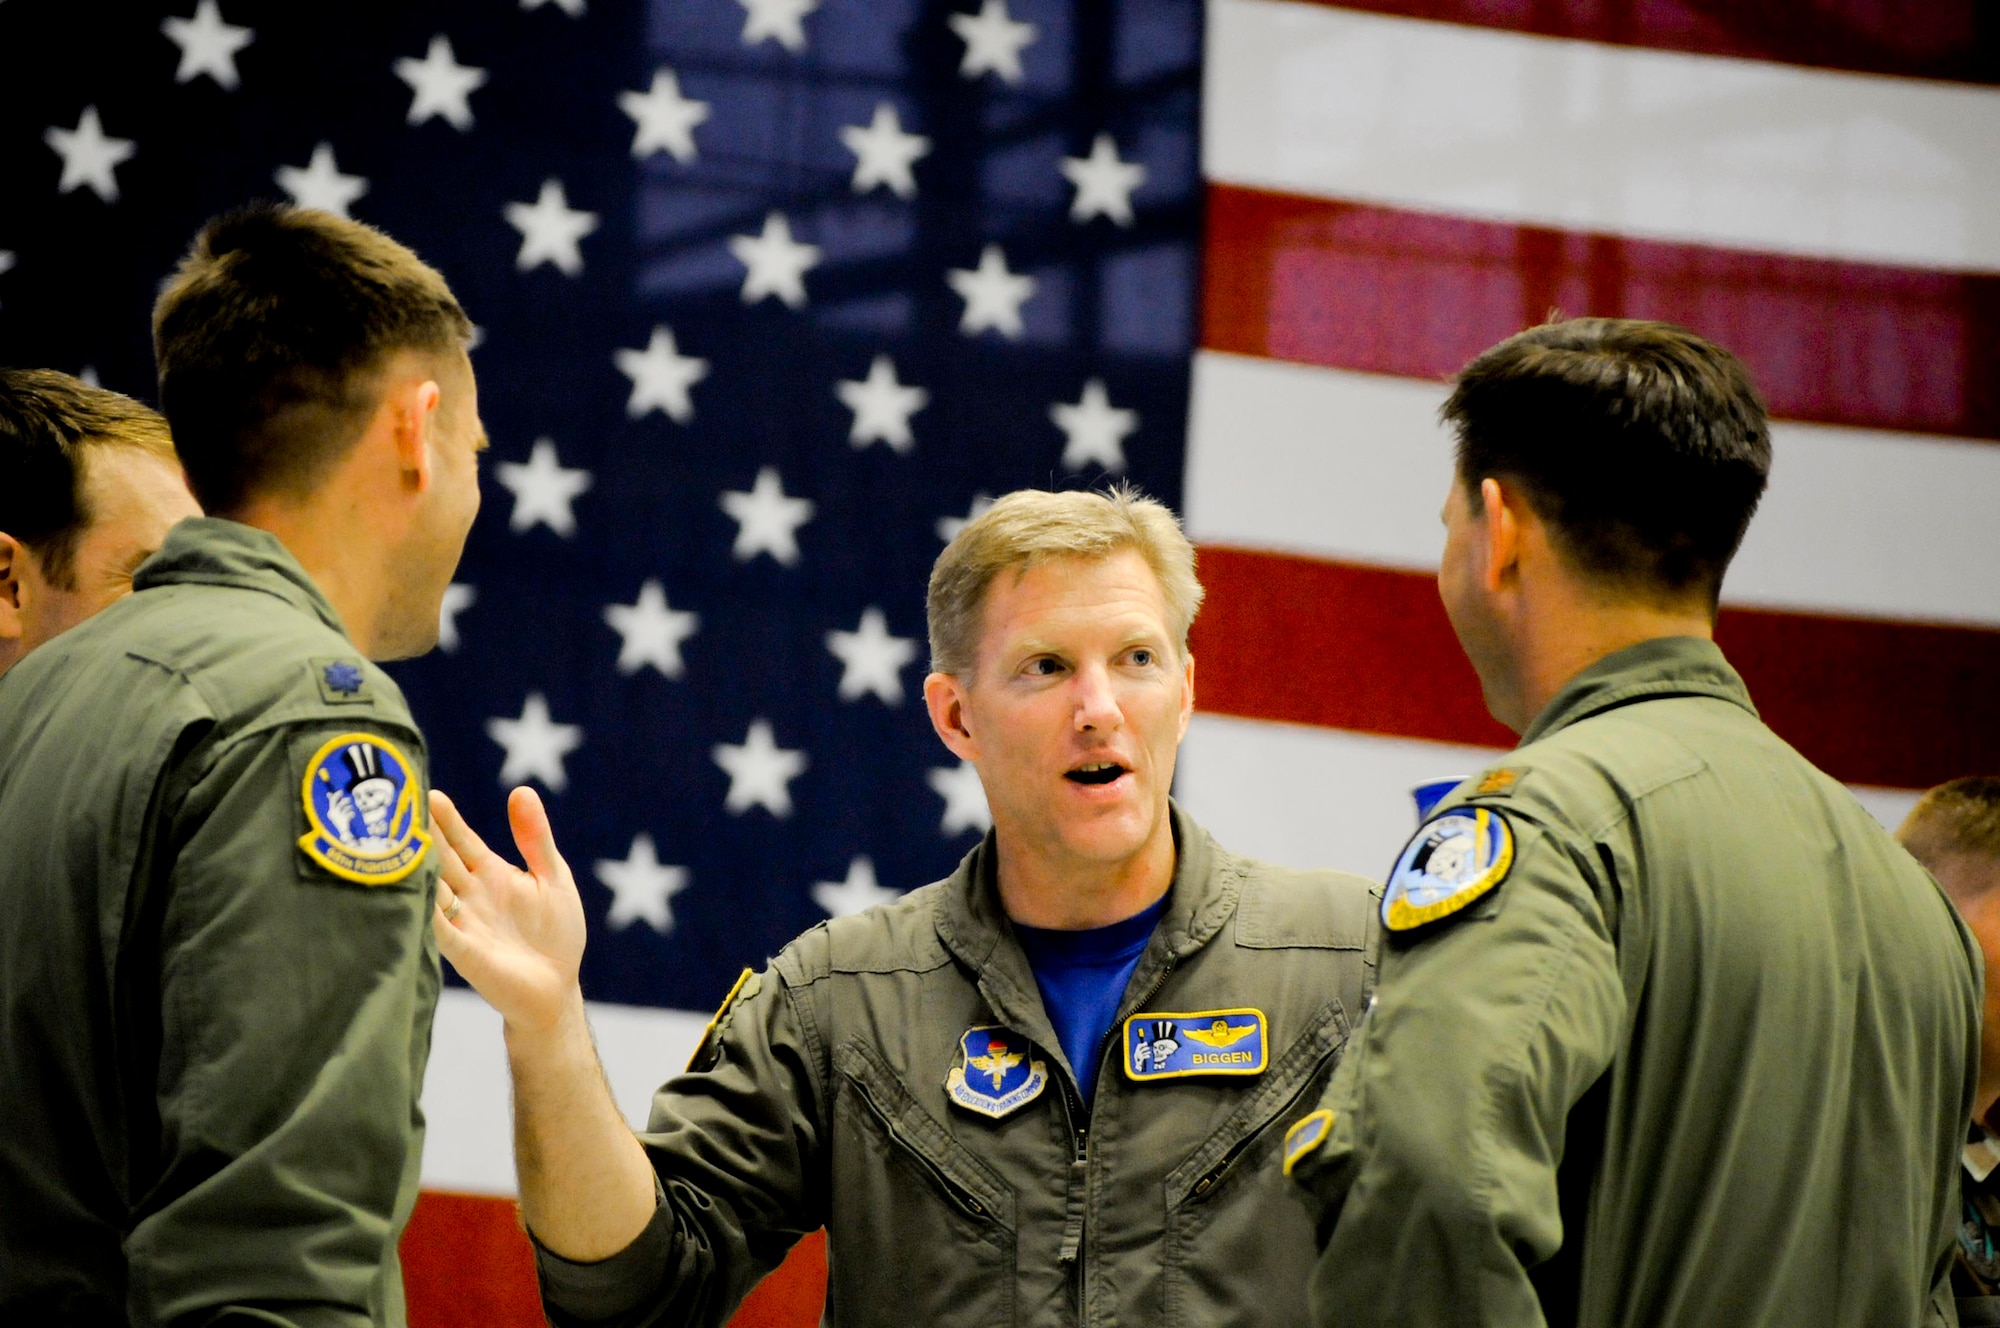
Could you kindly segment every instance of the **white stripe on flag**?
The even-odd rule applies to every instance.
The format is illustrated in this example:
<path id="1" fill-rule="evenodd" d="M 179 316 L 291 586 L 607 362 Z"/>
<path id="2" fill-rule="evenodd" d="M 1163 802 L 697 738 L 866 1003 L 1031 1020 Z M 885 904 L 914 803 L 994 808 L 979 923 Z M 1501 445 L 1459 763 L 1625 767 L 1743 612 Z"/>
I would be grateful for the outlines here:
<path id="1" fill-rule="evenodd" d="M 511 1195 L 517 1192 L 512 1150 L 509 1078 L 500 1017 L 474 992 L 450 986 L 441 993 L 422 1102 L 427 1124 L 422 1171 L 424 1188 L 461 1192 Z M 590 1021 L 616 1104 L 637 1130 L 645 1127 L 656 1088 L 684 1068 L 708 1022 L 709 1014 L 591 1002 Z"/>
<path id="2" fill-rule="evenodd" d="M 1448 390 L 1440 384 L 1202 351 L 1196 357 L 1185 492 L 1187 530 L 1195 540 L 1421 571 L 1435 570 L 1444 543 L 1439 513 L 1451 476 L 1451 447 L 1436 413 Z M 1725 584 L 1725 603 L 1830 614 L 2000 626 L 2000 523 L 1992 510 L 2000 488 L 2000 444 L 1781 422 L 1775 425 L 1773 481 Z"/>
<path id="3" fill-rule="evenodd" d="M 1208 11 L 1203 152 L 1209 178 L 1241 186 L 1534 224 L 1828 257 L 1969 270 L 2000 270 L 2000 90 L 1812 69 L 1774 63 L 1628 48 L 1356 12 L 1283 0 L 1211 0 Z"/>
<path id="4" fill-rule="evenodd" d="M 1416 826 L 1416 813 L 1408 790 L 1429 779 L 1475 774 L 1498 761 L 1497 750 L 1197 713 L 1182 748 L 1175 792 L 1180 803 L 1226 847 L 1247 855 L 1293 867 L 1346 869 L 1380 882 Z M 1856 797 L 1887 827 L 1897 825 L 1918 796 L 1915 791 L 1855 788 Z"/>

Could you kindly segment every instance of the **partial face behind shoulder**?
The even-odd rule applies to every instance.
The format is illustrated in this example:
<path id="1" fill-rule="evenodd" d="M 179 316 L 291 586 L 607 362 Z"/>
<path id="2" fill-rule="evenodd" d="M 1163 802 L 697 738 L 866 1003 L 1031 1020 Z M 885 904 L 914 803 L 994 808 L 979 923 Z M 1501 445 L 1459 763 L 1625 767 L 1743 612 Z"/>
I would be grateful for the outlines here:
<path id="1" fill-rule="evenodd" d="M 160 547 L 171 527 L 184 518 L 202 515 L 176 462 L 153 452 L 113 443 L 88 446 L 82 452 L 84 510 L 90 521 L 75 545 L 70 587 L 39 583 L 42 604 L 29 612 L 26 650 L 91 617 L 131 591 L 133 572 Z"/>
<path id="2" fill-rule="evenodd" d="M 955 753 L 977 765 L 1000 836 L 1046 857 L 1109 864 L 1130 858 L 1169 831 L 1167 805 L 1178 749 L 1192 709 L 1192 663 L 1182 655 L 1158 580 L 1137 550 L 1122 550 L 1102 559 L 1064 558 L 996 577 L 985 597 L 976 668 L 969 679 L 933 674 L 925 689 L 940 734 Z"/>

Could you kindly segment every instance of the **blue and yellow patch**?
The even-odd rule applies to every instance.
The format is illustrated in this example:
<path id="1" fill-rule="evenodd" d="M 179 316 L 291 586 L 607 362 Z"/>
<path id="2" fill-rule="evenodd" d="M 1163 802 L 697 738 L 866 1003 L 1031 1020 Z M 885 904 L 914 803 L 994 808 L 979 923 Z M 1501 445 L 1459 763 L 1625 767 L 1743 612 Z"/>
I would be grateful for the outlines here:
<path id="1" fill-rule="evenodd" d="M 1129 1080 L 1144 1081 L 1200 1075 L 1259 1075 L 1267 1068 L 1268 1042 L 1265 1014 L 1253 1007 L 1183 1013 L 1161 1012 L 1132 1014 L 1124 1023 L 1124 1069 Z"/>
<path id="2" fill-rule="evenodd" d="M 1283 1175 L 1290 1176 L 1297 1163 L 1321 1146 L 1330 1135 L 1335 1114 L 1331 1109 L 1321 1108 L 1310 1113 L 1292 1125 L 1285 1136 L 1282 1166 Z"/>
<path id="3" fill-rule="evenodd" d="M 1049 1081 L 1046 1063 L 1034 1057 L 1030 1041 L 1005 1027 L 980 1026 L 967 1030 L 961 1037 L 960 1060 L 948 1072 L 945 1087 L 952 1101 L 969 1110 L 996 1119 L 1009 1114 L 1041 1095 Z"/>
<path id="4" fill-rule="evenodd" d="M 1382 904 L 1382 921 L 1390 931 L 1406 931 L 1454 914 L 1494 889 L 1506 877 L 1514 858 L 1514 837 L 1506 818 L 1497 810 L 1484 807 L 1457 807 L 1426 823 L 1403 851 L 1387 883 Z"/>
<path id="5" fill-rule="evenodd" d="M 428 845 L 420 784 L 408 759 L 388 740 L 368 733 L 347 733 L 328 740 L 308 760 L 302 786 L 302 797 L 309 830 L 297 843 L 310 859 L 338 877 L 370 886 L 397 883 L 412 873 L 420 863 Z"/>

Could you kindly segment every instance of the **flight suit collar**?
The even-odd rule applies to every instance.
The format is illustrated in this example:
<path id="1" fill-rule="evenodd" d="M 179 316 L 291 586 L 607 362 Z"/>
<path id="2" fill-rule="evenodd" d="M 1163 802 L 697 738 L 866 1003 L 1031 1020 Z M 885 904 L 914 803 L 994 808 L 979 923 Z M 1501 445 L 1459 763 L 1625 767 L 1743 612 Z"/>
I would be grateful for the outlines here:
<path id="1" fill-rule="evenodd" d="M 220 517 L 185 518 L 171 529 L 159 550 L 136 570 L 133 579 L 135 591 L 172 584 L 203 584 L 229 586 L 267 593 L 314 617 L 341 634 L 348 635 L 336 611 L 291 552 L 270 532 Z"/>
<path id="2" fill-rule="evenodd" d="M 1696 637 L 1674 636 L 1649 640 L 1608 655 L 1577 674 L 1551 700 L 1522 735 L 1520 745 L 1526 745 L 1588 717 L 1634 702 L 1672 696 L 1706 695 L 1736 704 L 1753 715 L 1757 713 L 1744 683 L 1713 642 Z"/>
<path id="3" fill-rule="evenodd" d="M 1001 904 L 997 881 L 996 834 L 991 831 L 948 880 L 938 908 L 937 929 L 947 948 L 976 974 L 980 991 L 999 1020 L 1063 1059 L 1059 1040 L 1047 1016 L 1033 972 Z M 1218 933 L 1237 907 L 1241 872 L 1234 859 L 1219 853 L 1208 833 L 1170 799 L 1170 812 L 1176 848 L 1176 870 L 1166 909 L 1134 971 L 1119 1013 L 1120 1019 L 1155 989 L 1178 962 L 1201 948 Z"/>

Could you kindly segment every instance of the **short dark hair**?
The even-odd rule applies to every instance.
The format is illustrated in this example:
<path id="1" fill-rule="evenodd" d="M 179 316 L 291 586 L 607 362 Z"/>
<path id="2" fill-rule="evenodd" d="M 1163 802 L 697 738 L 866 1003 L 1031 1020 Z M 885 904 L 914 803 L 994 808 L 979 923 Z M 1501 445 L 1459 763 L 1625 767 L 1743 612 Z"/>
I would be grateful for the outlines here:
<path id="1" fill-rule="evenodd" d="M 1958 778 L 1928 790 L 1919 799 L 1896 833 L 1900 842 L 1927 865 L 1956 854 L 1976 854 L 2000 859 L 2000 776 L 1971 776 Z"/>
<path id="2" fill-rule="evenodd" d="M 33 549 L 44 577 L 61 589 L 73 588 L 74 555 L 78 542 L 93 520 L 84 486 L 86 447 L 123 445 L 174 461 L 175 447 L 166 421 L 159 413 L 133 399 L 52 370 L 0 369 L 0 530 Z"/>
<path id="3" fill-rule="evenodd" d="M 471 324 L 442 277 L 407 248 L 376 229 L 326 212 L 259 203 L 215 218 L 203 228 L 155 305 L 153 325 L 162 409 L 174 429 L 193 494 L 209 512 L 228 514 L 257 492 L 304 494 L 353 446 L 377 402 L 372 375 L 396 350 L 457 350 L 470 344 Z"/>
<path id="4" fill-rule="evenodd" d="M 1457 475 L 1473 499 L 1488 476 L 1514 481 L 1536 514 L 1551 525 L 1562 552 L 1583 575 L 1645 599 L 1679 599 L 1700 590 L 1713 608 L 1726 572 L 1766 486 L 1771 460 L 1767 412 L 1743 364 L 1723 348 L 1672 324 L 1640 320 L 1584 318 L 1548 323 L 1517 334 L 1480 355 L 1463 371 L 1441 413 L 1457 434 Z"/>

